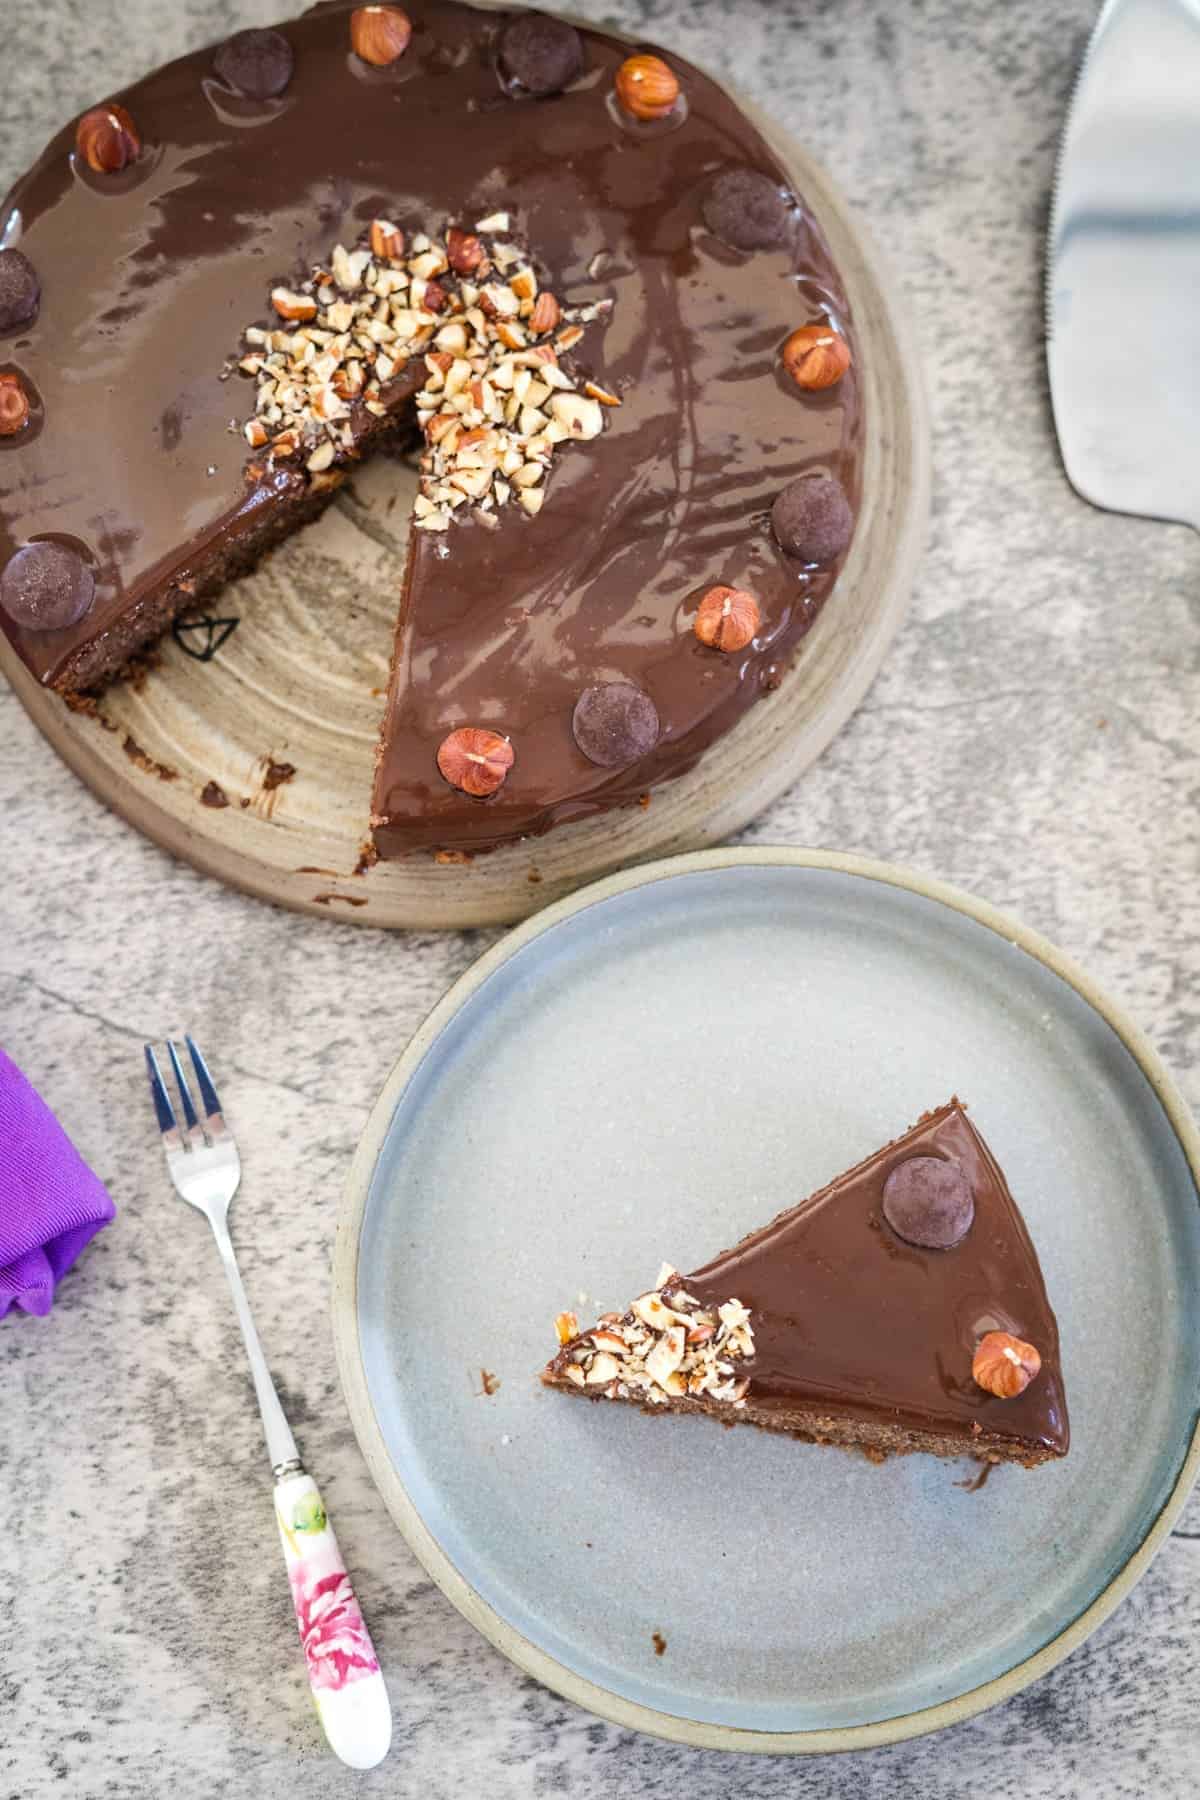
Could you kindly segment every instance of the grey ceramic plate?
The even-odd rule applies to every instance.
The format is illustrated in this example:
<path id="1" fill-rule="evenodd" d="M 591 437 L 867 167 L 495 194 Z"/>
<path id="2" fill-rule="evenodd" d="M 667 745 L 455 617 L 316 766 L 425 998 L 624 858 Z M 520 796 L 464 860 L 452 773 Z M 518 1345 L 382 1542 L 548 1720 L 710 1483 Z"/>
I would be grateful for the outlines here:
<path id="1" fill-rule="evenodd" d="M 458 984 L 423 1029 L 384 1090 L 354 1168 L 339 1234 L 334 1302 L 341 1367 L 358 1434 L 393 1514 L 426 1567 L 476 1624 L 526 1669 L 599 1713 L 690 1742 L 769 1750 L 849 1747 L 928 1730 L 1004 1697 L 1068 1652 L 1131 1586 L 1182 1503 L 1200 1457 L 1200 1228 L 1195 1130 L 1160 1064 L 1135 1029 L 1048 946 L 969 898 L 884 866 L 808 853 L 735 851 L 682 859 L 612 878 L 518 928 Z M 971 1469 L 916 1456 L 876 1468 L 847 1454 L 617 1407 L 583 1407 L 538 1386 L 557 1311 L 619 1308 L 651 1282 L 662 1258 L 693 1267 L 958 1091 L 969 1103 L 1023 1206 L 1060 1320 L 1074 1444 L 1061 1467 L 996 1470 L 981 1492 L 960 1485 Z M 481 1392 L 482 1368 L 500 1378 L 494 1396 Z"/>

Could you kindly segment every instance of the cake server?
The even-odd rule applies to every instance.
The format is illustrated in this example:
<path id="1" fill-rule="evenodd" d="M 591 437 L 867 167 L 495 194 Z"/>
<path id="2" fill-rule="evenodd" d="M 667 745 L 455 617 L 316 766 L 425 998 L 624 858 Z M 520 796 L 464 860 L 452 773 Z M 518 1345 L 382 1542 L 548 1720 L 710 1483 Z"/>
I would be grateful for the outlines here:
<path id="1" fill-rule="evenodd" d="M 152 1097 L 172 1181 L 178 1194 L 208 1218 L 228 1280 L 251 1371 L 275 1482 L 275 1511 L 314 1702 L 328 1741 L 342 1761 L 359 1770 L 376 1766 L 389 1751 L 392 1727 L 391 1705 L 375 1652 L 315 1481 L 305 1471 L 266 1363 L 239 1272 L 227 1224 L 229 1206 L 240 1182 L 240 1158 L 203 1056 L 190 1036 L 185 1038 L 204 1114 L 198 1116 L 175 1042 L 167 1046 L 185 1122 L 182 1129 L 152 1046 L 144 1046 Z"/>
<path id="2" fill-rule="evenodd" d="M 1081 496 L 1102 508 L 1200 525 L 1200 330 L 1196 319 L 1200 284 L 1200 0 L 1107 0 L 1081 68 L 1063 137 L 1049 235 L 1047 275 L 1048 368 L 1054 415 L 1066 473 Z"/>

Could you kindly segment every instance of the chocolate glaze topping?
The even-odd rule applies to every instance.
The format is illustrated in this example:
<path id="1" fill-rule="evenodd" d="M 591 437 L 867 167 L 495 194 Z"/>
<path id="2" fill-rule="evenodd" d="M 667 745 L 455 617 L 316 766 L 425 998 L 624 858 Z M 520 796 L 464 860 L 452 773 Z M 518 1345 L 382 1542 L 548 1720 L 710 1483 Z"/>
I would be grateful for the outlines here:
<path id="1" fill-rule="evenodd" d="M 977 1423 L 987 1435 L 1067 1453 L 1069 1428 L 1056 1324 L 1031 1240 L 997 1163 L 957 1101 L 924 1118 L 913 1130 L 684 1280 L 685 1289 L 710 1308 L 736 1295 L 750 1310 L 754 1336 L 750 1397 L 757 1410 L 827 1403 L 844 1415 L 952 1435 L 960 1431 L 969 1450 Z M 972 1188 L 974 1223 L 951 1249 L 919 1249 L 899 1238 L 883 1217 L 883 1193 L 889 1174 L 913 1157 L 938 1158 L 956 1165 Z M 973 1354 L 982 1335 L 1000 1329 L 1035 1345 L 1041 1356 L 1041 1371 L 1020 1396 L 1003 1401 L 981 1389 L 972 1378 Z"/>
<path id="2" fill-rule="evenodd" d="M 144 144 L 137 163 L 106 177 L 80 166 L 68 124 L 3 204 L 0 229 L 36 270 L 41 310 L 0 344 L 0 353 L 39 396 L 39 430 L 0 445 L 0 568 L 26 543 L 48 537 L 78 552 L 95 576 L 95 602 L 77 624 L 41 632 L 0 614 L 0 624 L 40 681 L 70 687 L 83 658 L 149 597 L 260 540 L 263 516 L 297 499 L 302 470 L 248 474 L 241 424 L 253 410 L 252 385 L 228 367 L 245 324 L 268 320 L 267 295 L 384 216 L 410 232 L 510 209 L 547 285 L 575 302 L 612 297 L 610 321 L 591 327 L 575 361 L 623 399 L 600 438 L 557 456 L 540 515 L 505 514 L 494 531 L 457 517 L 448 533 L 414 536 L 374 803 L 383 854 L 422 845 L 479 848 L 628 800 L 691 766 L 761 693 L 813 622 L 838 567 L 808 568 L 782 550 L 769 525 L 775 496 L 800 474 L 831 474 L 856 498 L 861 424 L 855 371 L 826 394 L 801 394 L 778 370 L 779 347 L 792 329 L 828 313 L 854 338 L 829 253 L 801 207 L 784 243 L 748 251 L 730 248 L 705 225 L 704 200 L 722 169 L 753 169 L 784 188 L 787 176 L 757 132 L 718 86 L 672 56 L 688 105 L 653 130 L 625 122 L 607 100 L 628 46 L 602 33 L 581 30 L 583 71 L 550 98 L 528 98 L 496 66 L 502 17 L 443 0 L 413 0 L 413 40 L 396 64 L 372 69 L 348 52 L 350 0 L 332 0 L 278 29 L 292 52 L 290 79 L 280 94 L 253 99 L 216 75 L 211 48 L 167 66 L 120 95 Z M 575 704 L 589 686 L 631 681 L 651 698 L 662 728 L 654 747 L 628 767 L 609 769 L 584 756 L 571 734 Z M 517 756 L 504 786 L 484 800 L 453 789 L 438 772 L 437 747 L 459 726 L 493 729 L 511 740 Z M 733 657 L 700 645 L 690 627 L 700 595 L 717 582 L 753 592 L 763 615 L 758 637 Z M 395 388 L 400 403 L 420 384 L 417 375 Z"/>

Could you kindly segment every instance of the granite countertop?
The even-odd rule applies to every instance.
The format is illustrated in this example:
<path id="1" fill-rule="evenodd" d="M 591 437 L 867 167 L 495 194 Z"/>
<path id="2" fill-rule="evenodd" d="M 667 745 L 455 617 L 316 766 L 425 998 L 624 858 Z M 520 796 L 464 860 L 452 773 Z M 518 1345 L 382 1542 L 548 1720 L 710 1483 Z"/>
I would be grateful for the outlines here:
<path id="1" fill-rule="evenodd" d="M 1015 1700 L 940 1736 L 837 1760 L 746 1759 L 674 1748 L 598 1722 L 522 1676 L 472 1631 L 425 1577 L 390 1524 L 357 1449 L 340 1395 L 329 1328 L 329 1251 L 345 1168 L 381 1078 L 429 1007 L 495 934 L 391 935 L 289 915 L 229 892 L 170 859 L 103 809 L 62 766 L 0 683 L 0 1032 L 113 1191 L 120 1215 L 64 1283 L 52 1316 L 0 1324 L 0 1491 L 7 1525 L 0 1557 L 0 1799 L 334 1795 L 607 1795 L 759 1800 L 958 1800 L 966 1793 L 1048 1800 L 1194 1795 L 1200 1670 L 1200 1498 L 1129 1600 L 1067 1663 Z M 933 534 L 909 621 L 862 710 L 812 771 L 746 834 L 747 841 L 829 845 L 907 862 L 976 891 L 1050 935 L 1128 1005 L 1200 1103 L 1200 713 L 1200 558 L 1189 530 L 1093 512 L 1065 484 L 1052 435 L 1041 345 L 1041 259 L 1056 138 L 1095 0 L 609 0 L 573 0 L 577 9 L 723 70 L 799 135 L 839 180 L 889 258 L 918 323 L 934 416 Z M 232 1315 L 202 1228 L 170 1200 L 146 1119 L 140 1044 L 188 1025 L 213 1049 L 252 1174 L 234 1216 L 246 1280 L 295 1428 L 326 1495 L 393 1688 L 397 1730 L 392 1757 L 372 1775 L 353 1776 L 327 1755 L 308 1701 L 265 1486 L 259 1424 Z M 23 167 L 61 120 L 162 59 L 277 14 L 279 0 L 5 0 L 0 187 Z"/>

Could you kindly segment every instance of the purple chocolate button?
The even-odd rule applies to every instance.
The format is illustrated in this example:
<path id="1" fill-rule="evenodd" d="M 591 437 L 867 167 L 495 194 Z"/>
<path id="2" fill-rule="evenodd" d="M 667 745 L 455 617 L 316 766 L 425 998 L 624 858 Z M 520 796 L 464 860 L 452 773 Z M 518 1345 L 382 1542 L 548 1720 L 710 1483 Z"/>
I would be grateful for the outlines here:
<path id="1" fill-rule="evenodd" d="M 39 541 L 23 547 L 12 556 L 0 575 L 0 605 L 16 625 L 31 631 L 63 630 L 78 622 L 87 612 L 94 597 L 94 574 L 78 553 L 67 546 L 53 541 Z"/>
<path id="2" fill-rule="evenodd" d="M 970 1230 L 974 1216 L 974 1202 L 970 1183 L 958 1163 L 935 1157 L 919 1156 L 901 1161 L 889 1174 L 884 1184 L 882 1208 L 886 1221 L 903 1240 L 923 1248 L 949 1249 L 959 1242 Z"/>
<path id="3" fill-rule="evenodd" d="M 639 687 L 627 682 L 599 683 L 584 690 L 575 706 L 572 727 L 578 747 L 589 760 L 601 767 L 614 768 L 628 765 L 648 753 L 657 742 L 660 734 L 659 716 L 652 700 Z"/>

